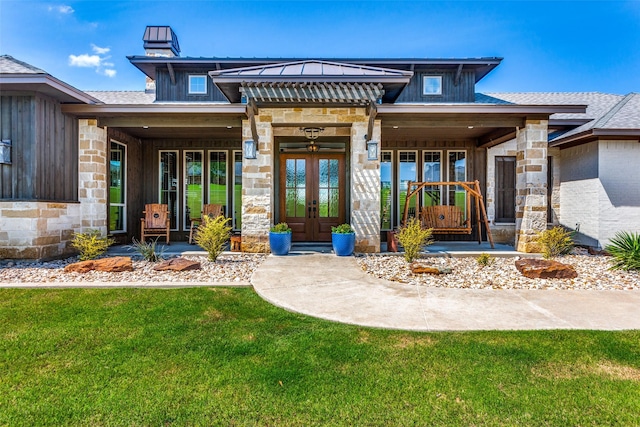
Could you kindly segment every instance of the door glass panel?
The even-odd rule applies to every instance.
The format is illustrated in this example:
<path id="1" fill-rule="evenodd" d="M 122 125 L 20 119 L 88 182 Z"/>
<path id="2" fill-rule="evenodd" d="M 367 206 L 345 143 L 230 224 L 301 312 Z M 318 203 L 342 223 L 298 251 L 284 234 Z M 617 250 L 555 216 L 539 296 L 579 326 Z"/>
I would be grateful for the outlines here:
<path id="1" fill-rule="evenodd" d="M 177 223 L 178 177 L 177 173 L 178 169 L 177 163 L 178 159 L 178 151 L 160 151 L 160 164 L 159 168 L 160 172 L 160 189 L 159 202 L 163 204 L 167 204 L 170 212 L 170 225 L 172 230 L 177 229 Z"/>
<path id="2" fill-rule="evenodd" d="M 403 214 L 407 194 L 408 184 L 409 180 L 413 182 L 417 181 L 417 156 L 416 152 L 399 152 L 399 165 L 398 163 L 399 171 L 399 187 L 398 196 L 399 194 L 398 206 L 401 211 L 401 217 Z M 409 210 L 409 217 L 413 217 L 416 215 L 417 197 L 413 197 L 410 199 Z"/>
<path id="3" fill-rule="evenodd" d="M 466 151 L 452 151 L 448 153 L 449 166 L 448 164 L 449 181 L 466 181 Z M 466 194 L 464 190 L 461 186 L 449 186 L 448 204 L 457 206 L 461 208 L 464 213 L 466 206 Z"/>
<path id="4" fill-rule="evenodd" d="M 286 199 L 286 217 L 305 217 L 306 195 L 306 164 L 304 159 L 286 159 L 286 183 L 285 187 Z"/>
<path id="5" fill-rule="evenodd" d="M 441 181 L 441 152 L 437 151 L 425 151 L 423 155 L 423 178 L 424 182 L 436 182 Z M 424 206 L 430 206 L 441 205 L 441 186 L 426 186 L 424 189 Z"/>
<path id="6" fill-rule="evenodd" d="M 126 146 L 112 141 L 110 145 L 110 182 L 109 205 L 109 232 L 122 232 L 126 231 L 125 209 L 126 177 Z"/>
<path id="7" fill-rule="evenodd" d="M 392 152 L 388 151 L 383 151 L 381 155 L 380 171 L 381 181 L 380 205 L 381 225 L 381 230 L 391 230 L 392 189 Z"/>
<path id="8" fill-rule="evenodd" d="M 223 206 L 223 213 L 227 215 L 227 153 L 225 152 L 209 152 L 209 186 L 208 203 L 213 204 L 219 204 Z"/>
<path id="9" fill-rule="evenodd" d="M 191 152 L 187 151 L 185 155 L 185 215 L 184 228 L 186 229 L 190 227 L 191 218 L 199 218 L 201 214 L 203 202 L 203 187 L 202 152 L 193 151 Z"/>
<path id="10" fill-rule="evenodd" d="M 320 218 L 337 217 L 339 208 L 338 203 L 339 201 L 337 197 L 332 194 L 338 190 L 339 182 L 338 172 L 339 170 L 339 161 L 336 159 L 318 159 L 318 183 L 319 199 L 318 214 Z"/>
<path id="11" fill-rule="evenodd" d="M 330 207 L 329 212 L 329 217 L 335 218 L 339 216 L 339 188 L 332 188 L 328 191 L 330 191 L 329 206 Z"/>

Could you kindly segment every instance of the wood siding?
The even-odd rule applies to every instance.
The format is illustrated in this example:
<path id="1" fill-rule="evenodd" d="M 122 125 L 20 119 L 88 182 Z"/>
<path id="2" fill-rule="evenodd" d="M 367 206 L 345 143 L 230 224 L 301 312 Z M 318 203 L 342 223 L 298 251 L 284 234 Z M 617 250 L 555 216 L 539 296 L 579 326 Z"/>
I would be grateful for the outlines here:
<path id="1" fill-rule="evenodd" d="M 430 70 L 428 71 L 416 71 L 410 82 L 397 99 L 396 103 L 430 103 L 475 102 L 475 73 L 470 71 L 462 71 L 458 85 L 455 84 L 456 72 L 446 71 Z M 423 76 L 442 76 L 442 95 L 423 95 L 423 89 L 422 84 L 423 80 Z"/>
<path id="2" fill-rule="evenodd" d="M 10 139 L 12 143 L 12 165 L 0 165 L 0 199 L 70 201 L 76 201 L 78 189 L 78 125 L 76 119 L 62 113 L 58 102 L 50 98 L 39 95 L 18 94 L 14 95 L 3 95 L 0 100 L 0 132 L 2 139 Z"/>
<path id="3" fill-rule="evenodd" d="M 158 68 L 156 75 L 156 101 L 176 101 L 199 102 L 229 102 L 218 88 L 213 83 L 207 74 L 209 70 L 201 70 L 199 69 L 175 71 L 175 84 L 172 83 L 168 70 Z M 189 84 L 189 75 L 206 75 L 207 87 L 207 94 L 188 94 Z"/>

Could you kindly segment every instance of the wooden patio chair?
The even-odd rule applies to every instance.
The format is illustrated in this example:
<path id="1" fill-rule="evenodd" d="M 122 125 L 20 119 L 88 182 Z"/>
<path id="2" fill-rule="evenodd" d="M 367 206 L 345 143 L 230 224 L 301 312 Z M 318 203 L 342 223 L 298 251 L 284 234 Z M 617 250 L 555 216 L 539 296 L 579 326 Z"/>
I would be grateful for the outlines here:
<path id="1" fill-rule="evenodd" d="M 194 229 L 197 229 L 197 226 L 202 223 L 204 217 L 215 218 L 219 216 L 223 215 L 223 206 L 220 204 L 205 204 L 201 213 L 201 217 L 197 218 L 191 218 L 190 230 L 189 239 L 189 244 L 192 244 L 193 239 Z"/>
<path id="2" fill-rule="evenodd" d="M 153 236 L 166 236 L 166 245 L 170 245 L 170 221 L 168 205 L 166 204 L 146 204 L 143 212 L 144 218 L 141 218 L 141 242 L 145 242 L 145 238 Z"/>

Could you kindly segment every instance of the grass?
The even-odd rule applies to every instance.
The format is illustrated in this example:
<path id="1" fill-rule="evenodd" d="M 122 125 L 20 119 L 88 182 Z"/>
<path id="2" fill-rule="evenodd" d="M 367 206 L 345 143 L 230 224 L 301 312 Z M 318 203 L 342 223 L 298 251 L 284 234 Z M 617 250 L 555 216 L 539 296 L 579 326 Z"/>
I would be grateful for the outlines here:
<path id="1" fill-rule="evenodd" d="M 640 331 L 609 332 L 573 331 L 430 333 L 387 331 L 338 324 L 289 313 L 265 303 L 249 289 L 194 288 L 173 290 L 135 289 L 0 290 L 0 425 L 267 425 L 290 426 L 331 425 L 497 425 L 640 425 Z"/>

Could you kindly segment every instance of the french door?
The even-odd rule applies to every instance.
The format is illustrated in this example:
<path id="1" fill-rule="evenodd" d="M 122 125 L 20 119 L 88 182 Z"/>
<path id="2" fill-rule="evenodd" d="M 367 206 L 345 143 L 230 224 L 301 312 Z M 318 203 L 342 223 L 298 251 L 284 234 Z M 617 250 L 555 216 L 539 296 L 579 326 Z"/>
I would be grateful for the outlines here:
<path id="1" fill-rule="evenodd" d="M 280 220 L 288 223 L 292 230 L 292 241 L 313 241 L 322 242 L 331 240 L 331 227 L 345 222 L 345 155 L 340 153 L 325 154 L 315 153 L 308 154 L 284 153 L 280 155 Z"/>

